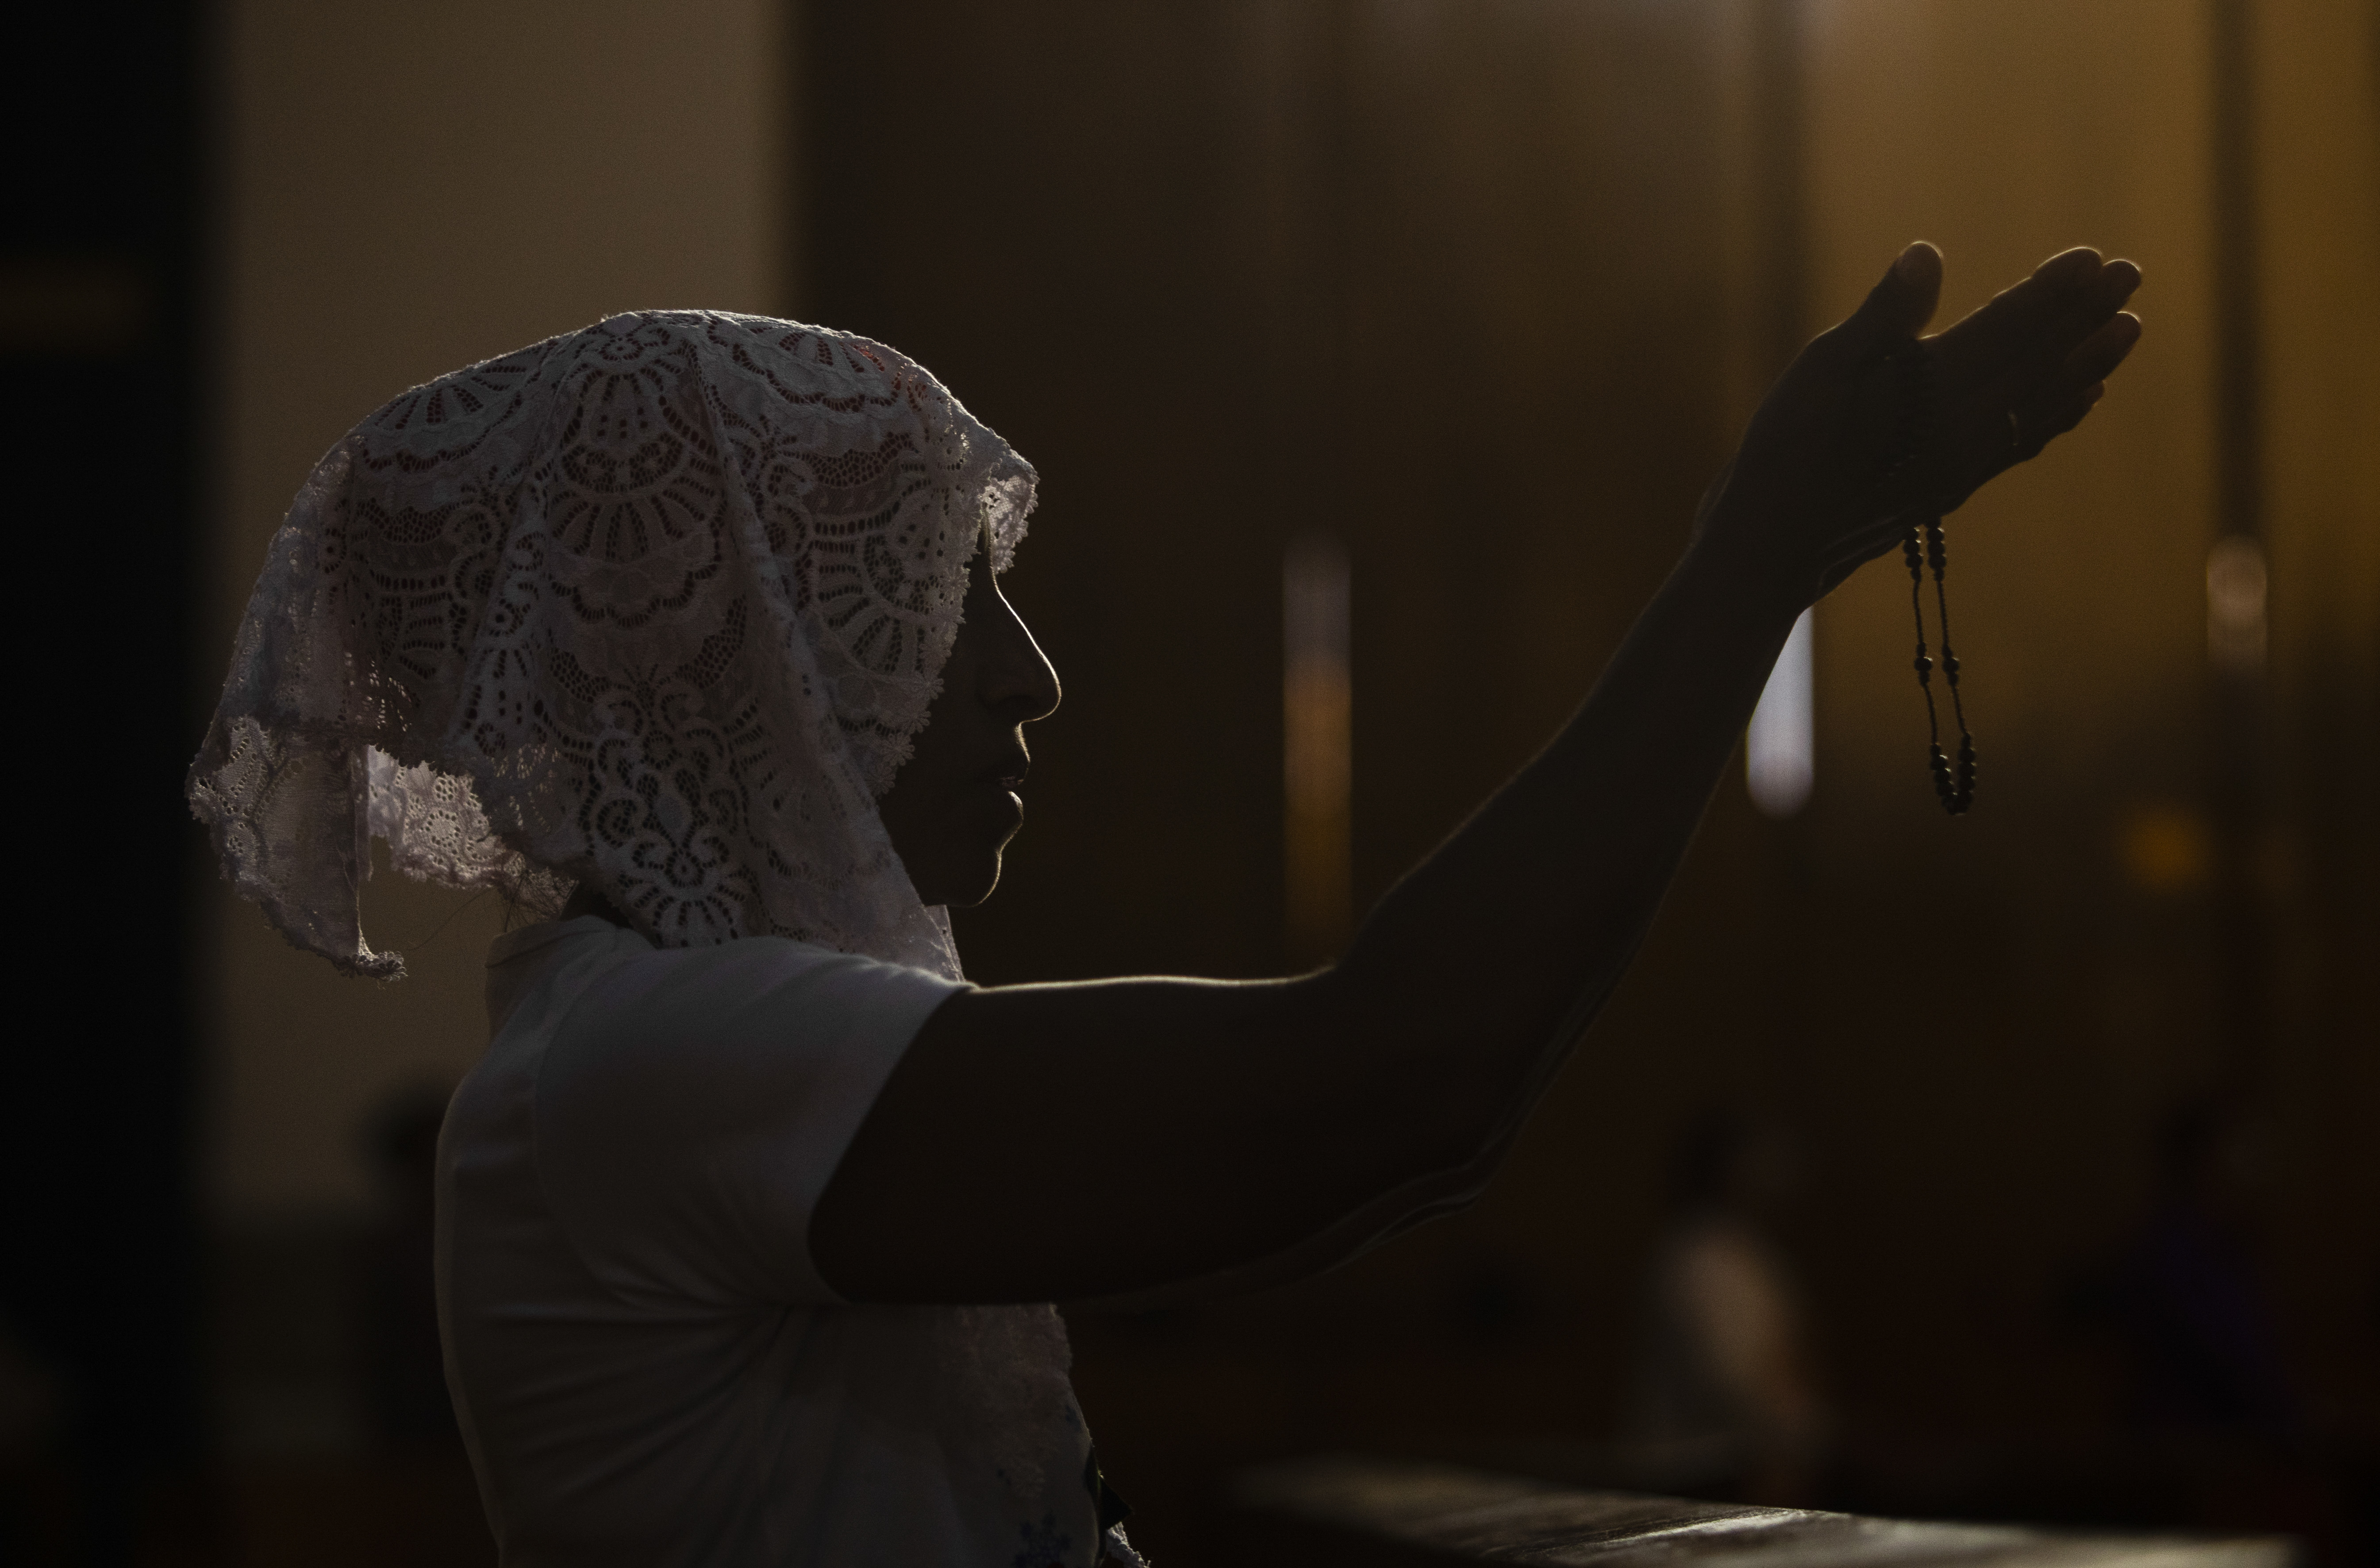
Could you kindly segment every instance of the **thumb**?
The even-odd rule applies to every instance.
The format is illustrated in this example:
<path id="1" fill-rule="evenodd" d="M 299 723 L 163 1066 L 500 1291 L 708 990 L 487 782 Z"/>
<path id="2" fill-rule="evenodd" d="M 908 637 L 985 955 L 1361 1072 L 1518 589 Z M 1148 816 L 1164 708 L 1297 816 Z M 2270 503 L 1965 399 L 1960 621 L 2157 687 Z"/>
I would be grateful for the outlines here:
<path id="1" fill-rule="evenodd" d="M 1906 248 L 1852 316 L 1844 323 L 1846 346 L 1860 354 L 1885 352 L 1921 330 L 1931 319 L 1937 306 L 1942 275 L 1941 254 L 1930 244 L 1920 239 Z"/>

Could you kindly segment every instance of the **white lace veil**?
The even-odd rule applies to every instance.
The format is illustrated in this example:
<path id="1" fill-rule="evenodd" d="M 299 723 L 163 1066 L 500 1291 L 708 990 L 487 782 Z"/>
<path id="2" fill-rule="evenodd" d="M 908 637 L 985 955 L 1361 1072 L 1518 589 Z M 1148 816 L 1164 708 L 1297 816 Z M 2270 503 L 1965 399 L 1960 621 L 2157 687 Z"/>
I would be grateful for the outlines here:
<path id="1" fill-rule="evenodd" d="M 960 621 L 970 558 L 988 531 L 995 570 L 1006 569 L 1034 501 L 1035 471 L 914 361 L 868 338 L 781 321 L 704 311 L 629 313 L 447 375 L 400 395 L 350 432 L 315 467 L 273 540 L 239 631 L 225 691 L 186 787 L 231 880 L 296 944 L 356 975 L 400 976 L 402 955 L 372 950 L 360 930 L 357 893 L 377 836 L 404 872 L 459 888 L 497 887 L 550 914 L 586 881 L 663 947 L 778 934 L 960 978 L 943 912 L 922 907 L 874 808 L 924 723 Z M 1048 1306 L 924 1308 L 952 1413 L 1015 1487 L 1078 1489 L 1082 1430 L 1067 1383 L 1065 1330 Z"/>
<path id="2" fill-rule="evenodd" d="M 701 311 L 629 313 L 443 377 L 401 395 L 348 432 L 316 466 L 270 546 L 187 795 L 212 833 L 225 873 L 293 942 L 355 974 L 398 976 L 402 955 L 372 950 L 360 930 L 357 893 L 376 835 L 406 873 L 461 888 L 496 887 L 548 912 L 589 881 L 647 935 L 666 947 L 776 933 L 958 977 L 941 911 L 921 907 L 874 809 L 925 719 L 959 622 L 969 560 L 988 523 L 995 569 L 1006 568 L 1034 500 L 1034 470 L 917 364 L 869 339 L 774 320 Z"/>

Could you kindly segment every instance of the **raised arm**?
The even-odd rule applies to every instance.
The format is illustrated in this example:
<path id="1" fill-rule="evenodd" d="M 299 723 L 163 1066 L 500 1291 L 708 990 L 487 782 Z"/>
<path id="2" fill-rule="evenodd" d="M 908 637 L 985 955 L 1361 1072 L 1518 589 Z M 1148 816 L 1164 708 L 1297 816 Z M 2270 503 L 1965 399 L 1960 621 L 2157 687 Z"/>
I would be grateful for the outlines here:
<path id="1" fill-rule="evenodd" d="M 1912 246 L 1852 319 L 1810 344 L 1768 396 L 1702 517 L 1694 541 L 1574 715 L 1541 753 L 1378 905 L 1338 965 L 1301 978 L 1245 984 L 1159 978 L 981 990 L 952 997 L 925 1025 L 844 1158 L 811 1221 L 811 1249 L 826 1280 L 857 1301 L 1074 1300 L 1257 1282 L 1320 1267 L 1476 1189 L 1636 950 L 1796 614 L 1828 589 L 1895 541 L 1914 506 L 1947 506 L 2082 419 L 2140 330 L 2119 309 L 2139 281 L 2132 266 L 2071 250 L 1928 344 L 1937 397 L 1932 438 L 1914 460 L 1893 468 L 1898 375 L 1888 359 L 1931 318 L 1939 288 L 1939 257 Z"/>

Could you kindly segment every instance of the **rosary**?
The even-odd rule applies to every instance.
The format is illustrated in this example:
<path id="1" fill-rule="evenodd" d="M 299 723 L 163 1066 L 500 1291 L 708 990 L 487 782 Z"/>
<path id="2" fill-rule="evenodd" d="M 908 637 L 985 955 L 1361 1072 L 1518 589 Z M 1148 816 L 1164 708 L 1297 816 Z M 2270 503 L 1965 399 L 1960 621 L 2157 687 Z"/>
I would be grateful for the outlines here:
<path id="1" fill-rule="evenodd" d="M 1973 800 L 1976 753 L 1964 717 L 1960 687 L 1961 665 L 1951 644 L 1945 587 L 1946 552 L 1940 511 L 1927 508 L 1916 514 L 1902 541 L 1902 555 L 1912 581 L 1912 607 L 1915 631 L 1914 670 L 1927 712 L 1929 734 L 1928 760 L 1935 791 L 1945 810 L 1954 817 L 1966 813 Z M 1934 397 L 1930 359 L 1922 344 L 1913 341 L 1894 355 L 1901 378 L 1901 425 L 1899 453 L 1894 468 L 1914 460 L 1932 422 Z M 1959 736 L 1955 763 L 1943 750 L 1937 701 L 1930 680 L 1937 662 L 1929 654 L 1924 611 L 1924 578 L 1930 566 L 1940 633 L 1941 660 Z"/>

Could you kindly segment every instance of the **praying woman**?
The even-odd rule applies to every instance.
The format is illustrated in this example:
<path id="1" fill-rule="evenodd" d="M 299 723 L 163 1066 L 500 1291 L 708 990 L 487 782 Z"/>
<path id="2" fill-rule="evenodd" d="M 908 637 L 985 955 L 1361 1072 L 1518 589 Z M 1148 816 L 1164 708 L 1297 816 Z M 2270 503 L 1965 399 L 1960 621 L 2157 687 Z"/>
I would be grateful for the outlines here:
<path id="1" fill-rule="evenodd" d="M 629 313 L 462 370 L 401 395 L 342 438 L 313 469 L 269 548 L 188 794 L 231 880 L 292 942 L 358 976 L 395 977 L 403 962 L 364 940 L 357 901 L 376 838 L 410 876 L 502 893 L 531 916 L 488 954 L 489 1045 L 446 1110 L 436 1162 L 436 1285 L 446 1375 L 491 1526 L 508 1567 L 1039 1568 L 1138 1563 L 1072 1392 L 1059 1300 L 1162 1305 L 1306 1277 L 1475 1197 L 1631 960 L 1796 616 L 1853 571 L 2082 419 L 2138 336 L 2132 264 L 2069 250 L 1936 336 L 1940 256 L 1912 244 L 1851 318 L 1808 345 L 1758 409 L 1670 575 L 1563 728 L 1378 904 L 1335 964 L 1254 983 L 1171 978 L 977 988 L 964 978 L 944 911 L 990 896 L 1021 818 L 1026 726 L 1058 706 L 1059 679 L 999 589 L 1034 504 L 1036 471 L 919 366 L 877 342 L 812 325 L 697 310 Z"/>

